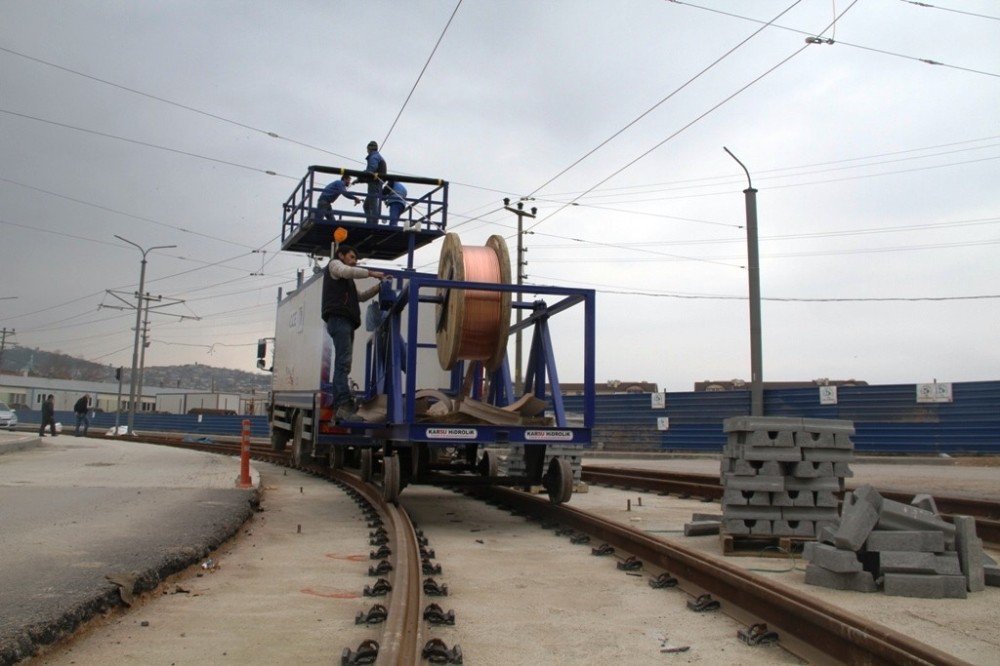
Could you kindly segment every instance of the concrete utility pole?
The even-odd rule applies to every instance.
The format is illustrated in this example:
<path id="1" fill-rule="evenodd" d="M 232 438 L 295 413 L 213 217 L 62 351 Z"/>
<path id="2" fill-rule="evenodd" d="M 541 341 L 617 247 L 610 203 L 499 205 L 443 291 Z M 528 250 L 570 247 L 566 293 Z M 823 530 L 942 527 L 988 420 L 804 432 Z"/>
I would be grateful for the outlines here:
<path id="1" fill-rule="evenodd" d="M 136 400 L 137 376 L 139 347 L 140 327 L 142 320 L 146 265 L 147 265 L 146 255 L 154 249 L 168 249 L 178 247 L 174 245 L 155 246 L 145 249 L 135 243 L 115 234 L 118 239 L 139 249 L 142 255 L 139 286 L 135 294 L 136 300 L 136 312 L 135 333 L 130 380 L 129 418 L 127 424 L 129 434 L 134 435 L 134 423 Z"/>
<path id="2" fill-rule="evenodd" d="M 723 149 L 745 170 L 748 180 L 748 188 L 744 189 L 747 225 L 748 268 L 751 348 L 751 416 L 764 416 L 763 402 L 762 352 L 761 331 L 761 307 L 756 196 L 757 190 L 753 188 L 749 172 L 745 166 L 727 147 Z"/>
<path id="3" fill-rule="evenodd" d="M 7 338 L 9 333 L 12 337 L 15 333 L 15 330 L 4 327 L 0 333 L 0 372 L 2 372 L 2 363 L 4 351 L 6 346 Z"/>
<path id="4" fill-rule="evenodd" d="M 519 287 L 523 284 L 523 279 L 527 277 L 523 272 L 523 268 L 528 263 L 523 259 L 523 255 L 526 251 L 523 245 L 523 218 L 535 219 L 538 208 L 532 207 L 529 212 L 525 211 L 523 202 L 517 202 L 516 207 L 511 207 L 509 198 L 504 198 L 503 201 L 505 209 L 517 215 L 517 269 L 516 282 Z M 520 395 L 523 391 L 522 360 L 522 331 L 518 329 L 515 336 L 515 394 Z M 522 309 L 516 308 L 516 321 L 519 326 L 522 321 Z M 516 295 L 519 302 L 522 298 L 522 294 L 519 290 Z"/>

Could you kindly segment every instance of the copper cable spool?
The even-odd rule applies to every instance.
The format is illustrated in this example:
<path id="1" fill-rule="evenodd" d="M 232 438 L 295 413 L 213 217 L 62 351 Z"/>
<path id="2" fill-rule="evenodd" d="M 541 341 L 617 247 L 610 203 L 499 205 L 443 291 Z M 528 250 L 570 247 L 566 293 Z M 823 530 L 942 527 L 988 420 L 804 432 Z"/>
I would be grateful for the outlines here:
<path id="1" fill-rule="evenodd" d="M 489 372 L 496 371 L 505 356 L 510 326 L 511 292 L 484 291 L 469 289 L 449 289 L 439 292 L 444 301 L 437 306 L 437 348 L 441 368 L 451 370 L 458 360 L 482 361 Z M 510 260 L 506 243 L 500 235 L 491 236 L 484 247 L 462 246 L 456 233 L 447 233 L 439 260 L 438 277 L 448 280 L 497 284 L 510 284 L 511 277 Z"/>

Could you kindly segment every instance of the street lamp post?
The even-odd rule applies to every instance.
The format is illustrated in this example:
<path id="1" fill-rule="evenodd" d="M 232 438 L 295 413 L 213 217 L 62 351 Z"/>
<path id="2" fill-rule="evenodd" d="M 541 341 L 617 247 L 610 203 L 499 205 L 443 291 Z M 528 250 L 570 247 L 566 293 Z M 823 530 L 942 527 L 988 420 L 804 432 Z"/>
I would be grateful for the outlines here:
<path id="1" fill-rule="evenodd" d="M 166 249 L 178 247 L 174 245 L 154 246 L 144 250 L 140 245 L 115 234 L 118 239 L 139 249 L 142 255 L 139 286 L 136 294 L 137 298 L 135 332 L 130 380 L 129 415 L 127 425 L 128 435 L 134 435 L 134 422 L 136 401 L 137 375 L 139 351 L 139 341 L 143 310 L 142 304 L 144 296 L 145 276 L 147 260 L 146 255 L 154 249 Z"/>
<path id="2" fill-rule="evenodd" d="M 745 170 L 748 180 L 748 188 L 744 190 L 747 226 L 748 270 L 749 292 L 751 355 L 751 416 L 763 416 L 762 344 L 761 339 L 761 305 L 756 199 L 757 190 L 753 188 L 749 172 L 745 166 L 727 147 L 723 149 Z"/>

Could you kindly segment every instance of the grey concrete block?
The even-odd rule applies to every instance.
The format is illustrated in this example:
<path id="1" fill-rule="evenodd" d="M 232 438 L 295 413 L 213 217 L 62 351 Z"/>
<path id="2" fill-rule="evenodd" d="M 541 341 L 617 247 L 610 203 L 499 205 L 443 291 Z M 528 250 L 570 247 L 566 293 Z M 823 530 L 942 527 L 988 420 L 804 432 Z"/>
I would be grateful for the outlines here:
<path id="1" fill-rule="evenodd" d="M 955 535 L 955 525 L 946 522 L 934 514 L 930 512 L 920 508 L 892 500 L 884 499 L 879 510 L 879 520 L 876 529 L 897 530 L 937 530 L 944 533 L 946 541 L 954 539 Z"/>
<path id="2" fill-rule="evenodd" d="M 834 540 L 838 548 L 855 551 L 859 550 L 879 520 L 879 511 L 866 499 L 859 498 L 855 493 L 853 504 L 844 504 L 839 526 L 835 535 Z"/>
<path id="3" fill-rule="evenodd" d="M 793 431 L 802 429 L 803 420 L 800 418 L 778 417 L 750 416 L 745 415 L 727 418 L 723 422 L 723 431 L 727 433 L 734 432 L 751 432 L 759 430 L 772 431 Z"/>
<path id="4" fill-rule="evenodd" d="M 880 511 L 884 500 L 880 494 L 869 484 L 865 484 L 855 489 L 851 495 L 851 502 L 853 503 L 862 500 L 866 501 Z"/>
<path id="5" fill-rule="evenodd" d="M 777 507 L 741 506 L 723 505 L 723 510 L 724 520 L 734 519 L 755 520 L 771 520 L 782 519 L 781 513 L 782 509 Z"/>
<path id="6" fill-rule="evenodd" d="M 804 460 L 803 462 L 793 463 L 789 463 L 788 475 L 799 478 L 809 478 L 830 477 L 835 476 L 832 462 Z"/>
<path id="7" fill-rule="evenodd" d="M 855 551 L 842 550 L 824 543 L 811 542 L 804 545 L 803 552 L 803 558 L 832 572 L 842 573 L 859 572 L 863 570 L 862 565 Z"/>
<path id="8" fill-rule="evenodd" d="M 953 553 L 939 555 L 927 552 L 884 551 L 879 554 L 879 571 L 884 574 L 889 573 L 905 573 L 931 575 L 962 575 L 957 554 Z"/>
<path id="9" fill-rule="evenodd" d="M 936 515 L 940 515 L 935 501 L 932 495 L 926 494 L 919 494 L 914 496 L 910 503 L 912 505 L 930 512 Z"/>
<path id="10" fill-rule="evenodd" d="M 984 550 L 983 553 L 982 560 L 984 565 L 996 565 L 999 563 L 994 559 L 987 553 Z"/>
<path id="11" fill-rule="evenodd" d="M 767 461 L 794 462 L 802 460 L 802 449 L 794 447 L 753 446 L 748 444 L 743 446 L 742 451 L 742 457 L 747 460 L 754 461 Z"/>
<path id="12" fill-rule="evenodd" d="M 926 575 L 898 573 L 888 573 L 883 576 L 883 585 L 885 594 L 892 596 L 899 596 L 921 598 L 967 598 L 964 576 Z"/>
<path id="13" fill-rule="evenodd" d="M 985 585 L 989 586 L 1000 587 L 1000 567 L 996 564 L 984 564 L 984 579 Z"/>
<path id="14" fill-rule="evenodd" d="M 692 516 L 692 521 L 695 522 L 708 521 L 721 522 L 723 518 L 722 514 L 694 513 Z"/>
<path id="15" fill-rule="evenodd" d="M 772 506 L 771 497 L 771 493 L 764 491 L 754 491 L 748 501 L 748 506 Z"/>
<path id="16" fill-rule="evenodd" d="M 835 461 L 833 464 L 834 471 L 833 472 L 834 476 L 841 478 L 852 478 L 854 474 L 850 467 L 848 462 L 841 462 Z"/>
<path id="17" fill-rule="evenodd" d="M 829 521 L 836 520 L 838 516 L 837 508 L 833 507 L 796 507 L 780 507 L 781 519 L 790 521 L 799 520 L 822 521 Z"/>
<path id="18" fill-rule="evenodd" d="M 770 447 L 791 448 L 795 447 L 794 433 L 786 431 L 776 431 L 758 430 L 747 434 L 746 444 L 755 447 Z"/>
<path id="19" fill-rule="evenodd" d="M 768 520 L 755 520 L 750 527 L 750 534 L 753 535 L 768 536 L 772 535 L 772 521 Z"/>
<path id="20" fill-rule="evenodd" d="M 772 493 L 772 505 L 776 506 L 787 507 L 795 506 L 806 507 L 814 506 L 815 493 L 808 491 L 786 491 L 779 493 Z"/>
<path id="21" fill-rule="evenodd" d="M 831 491 L 838 491 L 842 489 L 840 482 L 836 477 L 810 478 L 803 479 L 794 477 L 784 477 L 784 490 L 815 491 L 820 491 L 824 490 Z"/>
<path id="22" fill-rule="evenodd" d="M 722 522 L 722 531 L 724 534 L 739 535 L 750 535 L 750 528 L 749 523 L 753 521 L 748 521 L 733 519 L 724 519 Z"/>
<path id="23" fill-rule="evenodd" d="M 832 545 L 835 545 L 835 537 L 837 526 L 836 524 L 829 524 L 821 526 L 817 523 L 816 528 L 816 534 L 819 541 Z"/>
<path id="24" fill-rule="evenodd" d="M 718 521 L 694 521 L 684 524 L 684 536 L 696 536 L 718 534 L 722 524 Z"/>
<path id="25" fill-rule="evenodd" d="M 731 474 L 727 474 L 723 476 L 723 484 L 726 489 L 755 491 L 758 490 L 771 492 L 775 492 L 784 490 L 785 482 L 785 477 L 779 476 L 739 476 Z"/>
<path id="26" fill-rule="evenodd" d="M 806 461 L 845 462 L 851 462 L 854 458 L 854 453 L 852 449 L 838 448 L 802 448 L 802 459 Z"/>
<path id="27" fill-rule="evenodd" d="M 878 588 L 870 572 L 865 571 L 846 573 L 839 573 L 827 570 L 815 564 L 810 563 L 806 567 L 804 583 L 833 589 L 863 592 L 876 592 Z"/>
<path id="28" fill-rule="evenodd" d="M 743 445 L 735 442 L 728 442 L 723 447 L 722 455 L 726 458 L 738 459 L 743 457 Z M 734 435 L 730 435 L 730 437 L 734 437 Z"/>
<path id="29" fill-rule="evenodd" d="M 723 456 L 720 461 L 720 477 L 725 474 L 734 472 L 735 464 L 735 458 L 727 456 Z"/>
<path id="30" fill-rule="evenodd" d="M 722 505 L 748 505 L 749 497 L 752 496 L 753 491 L 742 491 L 732 488 L 726 487 L 724 491 L 723 497 L 721 501 Z"/>
<path id="31" fill-rule="evenodd" d="M 737 476 L 756 476 L 758 473 L 758 468 L 753 465 L 750 461 L 741 458 L 734 460 L 730 474 Z"/>
<path id="32" fill-rule="evenodd" d="M 772 522 L 772 533 L 777 536 L 792 536 L 811 537 L 815 535 L 815 522 L 806 520 L 797 521 L 776 520 Z"/>
<path id="33" fill-rule="evenodd" d="M 850 420 L 837 419 L 802 418 L 802 429 L 809 432 L 828 433 L 832 433 L 850 436 L 855 434 L 854 422 Z"/>
<path id="34" fill-rule="evenodd" d="M 982 542 L 976 535 L 975 519 L 970 516 L 961 516 L 957 515 L 953 518 L 956 531 L 956 547 L 961 569 L 966 579 L 968 591 L 973 592 L 983 591 L 985 587 L 985 576 L 982 557 L 983 553 Z"/>
<path id="35" fill-rule="evenodd" d="M 944 551 L 945 547 L 944 533 L 935 530 L 927 531 L 897 531 L 873 530 L 869 534 L 864 546 L 866 550 L 874 552 L 893 551 L 927 552 L 936 553 Z"/>
<path id="36" fill-rule="evenodd" d="M 832 491 L 817 491 L 814 495 L 814 505 L 818 507 L 838 507 L 839 503 L 837 498 Z"/>

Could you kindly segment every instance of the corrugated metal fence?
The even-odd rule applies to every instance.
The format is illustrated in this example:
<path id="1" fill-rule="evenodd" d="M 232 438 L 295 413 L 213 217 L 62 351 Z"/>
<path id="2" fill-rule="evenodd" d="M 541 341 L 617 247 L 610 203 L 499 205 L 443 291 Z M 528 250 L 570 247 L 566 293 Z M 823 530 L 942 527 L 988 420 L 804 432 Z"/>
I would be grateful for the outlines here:
<path id="1" fill-rule="evenodd" d="M 765 413 L 770 416 L 846 419 L 854 422 L 857 432 L 853 440 L 858 451 L 924 453 L 928 454 L 965 452 L 1000 453 L 1000 381 L 952 383 L 952 402 L 918 404 L 916 384 L 838 387 L 837 404 L 821 405 L 818 388 L 792 389 L 765 391 Z M 728 417 L 749 414 L 750 400 L 749 391 L 665 393 L 665 408 L 653 409 L 651 394 L 598 395 L 594 442 L 599 442 L 603 432 L 614 434 L 614 426 L 628 426 L 633 430 L 656 430 L 658 417 L 669 418 L 668 430 L 658 431 L 659 449 L 668 450 L 719 451 L 725 441 L 721 422 Z M 568 410 L 582 411 L 582 397 L 570 396 L 566 400 Z"/>
<path id="2" fill-rule="evenodd" d="M 765 391 L 765 413 L 770 416 L 846 419 L 854 422 L 857 432 L 853 440 L 858 451 L 890 453 L 1000 453 L 1000 381 L 952 383 L 953 401 L 945 403 L 917 403 L 915 384 L 848 387 L 838 387 L 838 404 L 821 405 L 818 388 Z M 603 442 L 607 448 L 627 449 L 632 448 L 719 452 L 725 441 L 721 423 L 725 418 L 749 414 L 749 391 L 665 393 L 665 408 L 653 408 L 651 394 L 597 395 L 594 443 Z M 268 437 L 268 424 L 265 416 L 212 416 L 136 414 L 135 428 L 140 431 L 171 431 L 205 435 L 240 435 L 243 418 L 250 418 L 252 437 Z M 104 413 L 91 420 L 92 435 L 111 428 L 115 423 L 115 415 Z M 76 421 L 72 412 L 57 412 L 56 417 L 71 433 Z M 566 396 L 567 410 L 582 412 L 582 396 Z M 18 412 L 22 423 L 38 423 L 38 412 Z M 657 430 L 660 417 L 669 418 L 669 429 Z M 622 439 L 613 446 L 607 446 L 610 438 Z"/>

